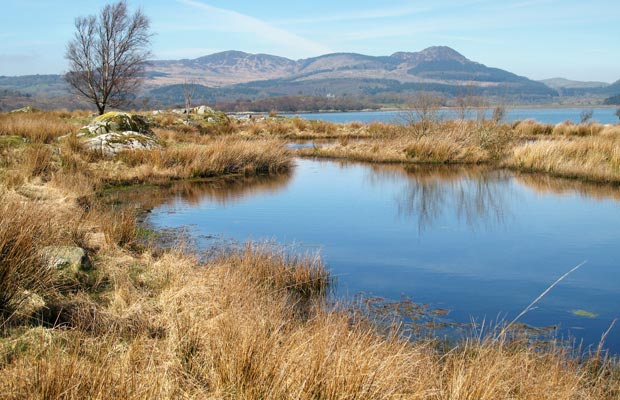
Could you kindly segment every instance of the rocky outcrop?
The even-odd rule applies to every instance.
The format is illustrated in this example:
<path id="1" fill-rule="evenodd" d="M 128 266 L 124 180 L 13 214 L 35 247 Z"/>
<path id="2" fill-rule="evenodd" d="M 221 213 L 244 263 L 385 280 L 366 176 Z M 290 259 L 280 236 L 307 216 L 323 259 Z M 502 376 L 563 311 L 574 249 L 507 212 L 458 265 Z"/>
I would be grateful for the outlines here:
<path id="1" fill-rule="evenodd" d="M 11 110 L 10 113 L 31 113 L 36 111 L 33 107 L 29 106 L 27 106 L 22 108 Z"/>
<path id="2" fill-rule="evenodd" d="M 90 260 L 85 250 L 76 246 L 49 246 L 42 249 L 40 255 L 42 261 L 47 268 L 55 270 L 70 278 L 81 272 L 90 270 L 92 267 Z"/>
<path id="3" fill-rule="evenodd" d="M 153 133 L 146 118 L 139 115 L 119 112 L 110 112 L 96 118 L 88 125 L 81 128 L 77 136 L 82 138 L 84 148 L 88 150 L 95 151 L 107 156 L 113 156 L 123 151 L 140 150 L 150 150 L 160 147 L 159 142 Z"/>
<path id="4" fill-rule="evenodd" d="M 84 135 L 99 135 L 107 133 L 129 131 L 147 135 L 153 135 L 148 122 L 145 118 L 139 115 L 120 112 L 109 112 L 97 117 L 88 125 L 80 129 L 79 134 Z"/>
<path id="5" fill-rule="evenodd" d="M 150 150 L 160 147 L 160 145 L 156 138 L 130 131 L 123 132 L 114 132 L 102 134 L 85 140 L 84 143 L 84 147 L 89 150 L 97 152 L 107 156 L 113 156 L 123 151 Z"/>
<path id="6" fill-rule="evenodd" d="M 209 114 L 213 114 L 214 112 L 214 110 L 207 106 L 203 105 L 196 108 L 195 109 L 196 114 L 200 115 Z"/>

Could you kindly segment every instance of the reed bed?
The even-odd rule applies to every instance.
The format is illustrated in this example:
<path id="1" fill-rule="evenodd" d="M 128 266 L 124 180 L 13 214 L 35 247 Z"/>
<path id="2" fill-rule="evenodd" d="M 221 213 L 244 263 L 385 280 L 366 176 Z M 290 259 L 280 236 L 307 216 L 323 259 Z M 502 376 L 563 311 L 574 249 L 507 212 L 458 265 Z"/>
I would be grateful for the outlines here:
<path id="1" fill-rule="evenodd" d="M 620 183 L 620 142 L 618 138 L 591 137 L 585 137 L 566 141 L 540 141 L 523 145 L 515 148 L 512 157 L 506 161 L 506 165 L 519 170 L 543 172 L 555 176 L 584 179 L 584 180 L 614 183 Z"/>

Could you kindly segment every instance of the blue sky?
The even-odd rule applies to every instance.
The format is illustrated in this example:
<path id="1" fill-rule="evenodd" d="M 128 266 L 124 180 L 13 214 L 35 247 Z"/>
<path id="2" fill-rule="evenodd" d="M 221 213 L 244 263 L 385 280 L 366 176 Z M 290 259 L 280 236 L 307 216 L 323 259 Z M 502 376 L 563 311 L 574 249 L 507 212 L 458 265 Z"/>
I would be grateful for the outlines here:
<path id="1" fill-rule="evenodd" d="M 471 0 L 396 0 L 392 1 L 348 0 L 341 1 L 317 0 L 302 2 L 264 0 L 260 1 L 188 0 L 129 0 L 130 8 L 142 7 L 151 20 L 154 34 L 153 51 L 158 59 L 194 58 L 215 52 L 234 49 L 255 53 L 266 53 L 297 59 L 333 52 L 354 52 L 372 55 L 388 55 L 397 51 L 417 51 L 432 45 L 448 45 L 473 60 L 535 79 L 541 79 L 558 76 L 581 80 L 599 80 L 611 82 L 620 78 L 620 0 L 511 0 L 507 1 Z M 73 32 L 73 21 L 76 16 L 96 13 L 108 1 L 24 0 L 0 0 L 0 75 L 59 73 L 66 71 L 64 56 L 65 46 Z"/>

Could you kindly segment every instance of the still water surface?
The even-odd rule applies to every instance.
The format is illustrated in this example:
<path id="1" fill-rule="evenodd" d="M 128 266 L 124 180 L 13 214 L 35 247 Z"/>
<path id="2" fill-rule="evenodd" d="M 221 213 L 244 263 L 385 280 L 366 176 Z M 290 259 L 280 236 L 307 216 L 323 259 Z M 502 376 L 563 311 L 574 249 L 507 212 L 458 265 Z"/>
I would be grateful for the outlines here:
<path id="1" fill-rule="evenodd" d="M 418 302 L 450 310 L 447 319 L 462 322 L 512 319 L 563 273 L 585 260 L 586 264 L 563 281 L 523 318 L 522 322 L 540 327 L 558 325 L 560 335 L 583 340 L 586 345 L 598 343 L 601 335 L 620 314 L 620 190 L 533 175 L 519 175 L 504 171 L 470 168 L 406 168 L 399 166 L 374 166 L 299 159 L 293 174 L 273 178 L 251 178 L 183 186 L 162 196 L 161 201 L 154 201 L 147 221 L 159 229 L 187 227 L 199 246 L 205 249 L 219 241 L 273 240 L 283 244 L 296 243 L 300 251 L 318 251 L 337 279 L 335 296 L 347 298 L 359 293 L 398 300 L 403 294 Z M 620 327 L 615 327 L 607 338 L 607 347 L 620 354 Z M 589 317 L 579 316 L 579 310 L 587 311 Z"/>
<path id="2" fill-rule="evenodd" d="M 370 111 L 368 112 L 347 112 L 325 113 L 291 114 L 282 114 L 289 117 L 297 115 L 302 118 L 306 119 L 323 120 L 336 123 L 360 122 L 365 123 L 377 122 L 392 123 L 402 123 L 410 119 L 412 113 L 404 111 Z M 585 110 L 582 108 L 561 108 L 553 109 L 535 108 L 531 109 L 523 108 L 506 108 L 505 121 L 510 122 L 521 120 L 532 119 L 542 123 L 555 124 L 565 121 L 570 121 L 574 123 L 579 123 L 581 119 L 581 113 Z M 587 108 L 593 111 L 592 120 L 602 124 L 611 124 L 618 123 L 619 119 L 615 114 L 616 108 Z M 458 112 L 454 110 L 441 110 L 437 115 L 443 119 L 458 119 Z M 472 119 L 478 118 L 478 113 L 473 111 L 468 114 L 467 118 Z M 492 115 L 492 110 L 487 110 L 484 117 L 489 119 Z"/>

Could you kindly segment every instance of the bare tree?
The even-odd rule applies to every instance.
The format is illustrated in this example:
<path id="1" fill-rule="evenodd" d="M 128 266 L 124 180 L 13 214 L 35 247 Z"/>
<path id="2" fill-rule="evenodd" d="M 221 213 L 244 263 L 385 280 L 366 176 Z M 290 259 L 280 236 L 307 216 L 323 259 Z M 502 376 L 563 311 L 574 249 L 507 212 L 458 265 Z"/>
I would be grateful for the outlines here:
<path id="1" fill-rule="evenodd" d="M 440 121 L 441 121 L 440 108 L 443 103 L 443 99 L 435 93 L 423 91 L 420 91 L 412 98 L 410 103 L 411 109 L 400 115 L 404 122 L 412 128 L 412 132 L 417 136 L 423 136 L 429 134 Z"/>
<path id="2" fill-rule="evenodd" d="M 185 101 L 185 108 L 188 115 L 192 106 L 192 100 L 194 96 L 196 89 L 196 85 L 194 81 L 192 80 L 189 81 L 185 80 L 184 81 L 182 85 L 183 93 Z"/>
<path id="3" fill-rule="evenodd" d="M 504 121 L 506 114 L 506 110 L 505 106 L 501 105 L 497 105 L 493 110 L 492 118 L 493 120 L 496 124 L 500 124 Z"/>
<path id="4" fill-rule="evenodd" d="M 591 109 L 589 110 L 582 110 L 581 114 L 580 115 L 580 122 L 581 124 L 585 124 L 589 122 L 592 119 L 593 115 L 593 110 Z"/>
<path id="5" fill-rule="evenodd" d="M 619 119 L 620 121 L 620 106 L 615 112 L 615 114 Z"/>
<path id="6" fill-rule="evenodd" d="M 151 40 L 150 21 L 140 9 L 130 15 L 126 2 L 122 0 L 117 3 L 105 5 L 98 15 L 76 18 L 74 38 L 68 43 L 65 57 L 69 62 L 69 72 L 64 76 L 70 86 L 79 94 L 85 97 L 97 107 L 99 114 L 103 114 L 107 106 L 116 107 L 126 104 L 135 93 L 142 81 L 147 60 L 151 54 L 149 50 Z"/>

